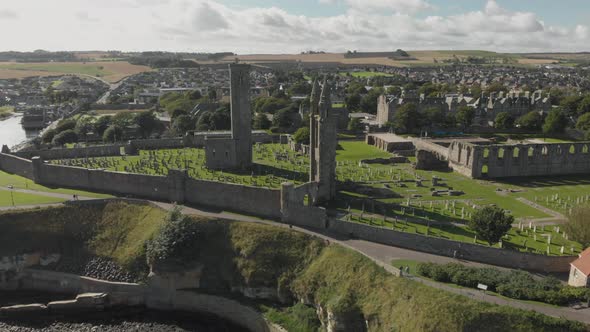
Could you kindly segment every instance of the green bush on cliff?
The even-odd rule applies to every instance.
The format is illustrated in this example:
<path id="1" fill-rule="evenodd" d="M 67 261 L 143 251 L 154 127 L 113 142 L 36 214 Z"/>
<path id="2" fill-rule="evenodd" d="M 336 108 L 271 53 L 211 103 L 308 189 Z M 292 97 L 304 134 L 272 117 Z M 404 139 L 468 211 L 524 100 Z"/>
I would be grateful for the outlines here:
<path id="1" fill-rule="evenodd" d="M 430 278 L 436 281 L 451 283 L 466 287 L 476 288 L 479 283 L 487 285 L 489 290 L 510 298 L 525 300 L 531 300 L 543 302 L 556 305 L 566 305 L 572 302 L 582 301 L 584 302 L 590 300 L 590 291 L 586 288 L 578 288 L 562 285 L 558 279 L 552 277 L 536 278 L 531 274 L 523 271 L 507 271 L 491 268 L 479 268 L 466 266 L 461 264 L 451 263 L 443 265 L 432 263 L 420 263 L 417 268 L 420 275 Z"/>
<path id="2" fill-rule="evenodd" d="M 281 326 L 290 332 L 315 332 L 320 330 L 321 324 L 317 316 L 315 308 L 299 303 L 283 310 L 279 310 L 272 308 L 266 308 L 265 317 L 270 321 Z"/>

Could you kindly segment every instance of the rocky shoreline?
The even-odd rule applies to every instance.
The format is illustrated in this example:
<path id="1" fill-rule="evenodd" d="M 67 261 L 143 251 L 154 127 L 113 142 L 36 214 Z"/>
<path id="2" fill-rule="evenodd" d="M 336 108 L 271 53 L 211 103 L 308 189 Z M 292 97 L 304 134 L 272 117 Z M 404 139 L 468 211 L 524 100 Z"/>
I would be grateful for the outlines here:
<path id="1" fill-rule="evenodd" d="M 21 332 L 62 332 L 66 331 L 95 332 L 125 332 L 129 331 L 148 332 L 247 332 L 248 330 L 214 316 L 195 313 L 171 312 L 164 312 L 131 308 L 114 310 L 106 312 L 63 317 L 43 316 L 33 319 L 29 317 L 18 320 L 4 321 L 0 319 L 0 331 Z"/>

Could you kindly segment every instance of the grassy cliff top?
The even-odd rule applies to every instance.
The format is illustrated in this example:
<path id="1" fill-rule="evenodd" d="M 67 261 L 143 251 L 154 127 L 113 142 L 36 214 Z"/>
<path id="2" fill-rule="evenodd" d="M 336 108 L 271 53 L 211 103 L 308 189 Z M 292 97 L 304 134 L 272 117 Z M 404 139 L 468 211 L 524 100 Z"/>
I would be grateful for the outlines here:
<path id="1" fill-rule="evenodd" d="M 203 271 L 200 281 L 202 291 L 228 295 L 234 286 L 249 288 L 276 288 L 277 292 L 294 303 L 303 302 L 320 306 L 338 315 L 352 313 L 367 321 L 371 331 L 585 331 L 583 325 L 530 312 L 484 303 L 428 287 L 390 274 L 363 255 L 337 245 L 327 245 L 324 241 L 289 229 L 260 224 L 236 222 L 198 217 L 184 218 L 185 226 L 180 228 L 181 232 L 170 231 L 171 221 L 166 219 L 166 212 L 151 205 L 135 204 L 119 201 L 111 201 L 104 204 L 86 204 L 56 208 L 0 213 L 0 256 L 37 251 L 66 253 L 83 249 L 93 255 L 111 258 L 130 271 L 140 268 L 146 269 L 146 248 L 158 238 L 175 250 L 171 258 L 174 263 L 166 267 L 183 273 L 183 266 L 200 265 Z M 181 248 L 174 247 L 178 234 L 182 234 Z"/>

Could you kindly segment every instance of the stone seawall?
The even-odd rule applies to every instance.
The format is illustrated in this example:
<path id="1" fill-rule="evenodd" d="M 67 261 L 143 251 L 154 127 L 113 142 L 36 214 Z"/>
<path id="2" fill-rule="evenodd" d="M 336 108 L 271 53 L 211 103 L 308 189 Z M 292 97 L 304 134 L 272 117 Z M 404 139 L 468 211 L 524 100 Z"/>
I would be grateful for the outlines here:
<path id="1" fill-rule="evenodd" d="M 336 220 L 330 220 L 328 230 L 343 235 L 383 244 L 424 252 L 478 262 L 510 268 L 549 273 L 560 273 L 569 271 L 571 262 L 577 258 L 576 256 L 549 256 L 519 252 L 511 250 L 493 248 L 432 237 L 406 233 L 355 223 Z"/>
<path id="2" fill-rule="evenodd" d="M 187 291 L 174 291 L 152 288 L 138 284 L 109 282 L 101 280 L 69 274 L 42 270 L 25 269 L 16 276 L 17 282 L 6 282 L 0 279 L 0 290 L 31 290 L 47 292 L 72 294 L 93 293 L 104 293 L 108 294 L 110 305 L 119 306 L 145 306 L 146 308 L 167 311 L 180 311 L 197 312 L 211 314 L 245 327 L 254 332 L 270 332 L 269 326 L 261 314 L 255 310 L 236 301 L 217 296 L 201 294 Z"/>

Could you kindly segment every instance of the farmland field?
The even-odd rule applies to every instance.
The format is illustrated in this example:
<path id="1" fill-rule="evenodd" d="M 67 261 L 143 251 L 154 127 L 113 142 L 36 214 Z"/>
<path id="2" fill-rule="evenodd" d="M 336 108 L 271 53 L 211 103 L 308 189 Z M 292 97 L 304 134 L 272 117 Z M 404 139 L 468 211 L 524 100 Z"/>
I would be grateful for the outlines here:
<path id="1" fill-rule="evenodd" d="M 101 78 L 108 82 L 116 82 L 128 76 L 151 70 L 149 67 L 133 65 L 127 62 L 115 61 L 113 62 L 63 62 L 41 63 L 26 63 L 4 62 L 0 62 L 0 79 L 20 78 L 36 76 L 51 76 L 71 74 L 78 75 L 84 75 Z"/>
<path id="2" fill-rule="evenodd" d="M 443 60 L 450 60 L 456 57 L 460 59 L 466 58 L 470 56 L 498 59 L 509 58 L 517 61 L 525 58 L 517 54 L 509 54 L 475 50 L 443 50 L 439 51 L 435 50 L 424 50 L 422 51 L 408 51 L 409 56 L 415 60 L 394 60 L 386 57 L 346 58 L 343 53 L 307 54 L 261 54 L 230 56 L 223 58 L 221 62 L 233 62 L 237 57 L 241 62 L 253 63 L 276 62 L 294 62 L 298 61 L 312 63 L 334 63 L 354 65 L 381 65 L 398 67 L 425 66 L 440 65 Z"/>

